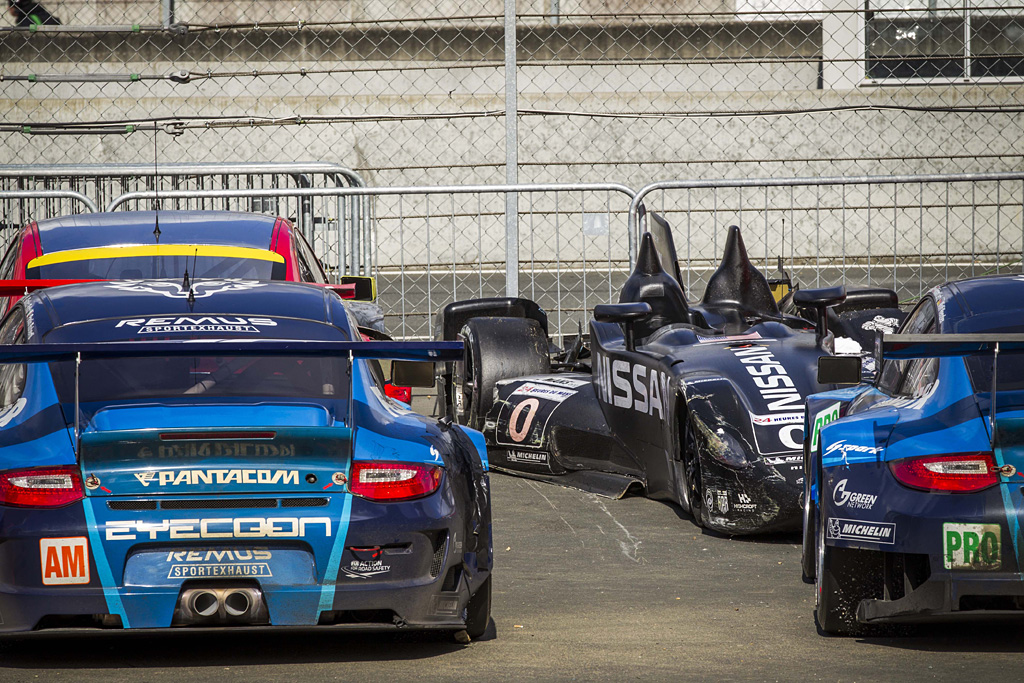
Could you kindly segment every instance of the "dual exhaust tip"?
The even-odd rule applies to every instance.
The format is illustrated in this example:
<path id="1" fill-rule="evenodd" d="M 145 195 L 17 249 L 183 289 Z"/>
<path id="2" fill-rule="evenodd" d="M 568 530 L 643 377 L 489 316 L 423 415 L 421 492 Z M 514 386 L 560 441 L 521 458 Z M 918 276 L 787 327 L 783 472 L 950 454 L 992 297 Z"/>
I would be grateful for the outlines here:
<path id="1" fill-rule="evenodd" d="M 268 614 L 260 588 L 250 587 L 232 587 L 228 588 L 194 588 L 183 590 L 175 617 L 175 623 L 186 625 L 193 624 L 224 624 L 233 623 L 250 624 L 267 623 Z"/>

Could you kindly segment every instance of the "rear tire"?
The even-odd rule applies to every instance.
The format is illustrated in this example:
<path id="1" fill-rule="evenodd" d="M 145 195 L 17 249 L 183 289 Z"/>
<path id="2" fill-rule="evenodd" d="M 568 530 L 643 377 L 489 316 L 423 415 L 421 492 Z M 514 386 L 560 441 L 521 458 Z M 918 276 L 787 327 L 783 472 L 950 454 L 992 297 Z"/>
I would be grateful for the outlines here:
<path id="1" fill-rule="evenodd" d="M 539 323 L 534 319 L 502 317 L 471 318 L 460 331 L 465 345 L 463 360 L 455 364 L 451 403 L 456 422 L 481 431 L 485 418 L 493 405 L 495 385 L 499 380 L 550 372 L 550 362 L 547 339 Z"/>
<path id="2" fill-rule="evenodd" d="M 681 466 L 683 476 L 681 483 L 685 490 L 679 492 L 681 502 L 685 494 L 685 499 L 689 506 L 689 512 L 693 517 L 696 525 L 703 528 L 707 526 L 706 519 L 707 510 L 703 496 L 704 492 L 700 463 L 701 444 L 692 416 L 685 421 L 685 430 L 682 467 Z"/>
<path id="3" fill-rule="evenodd" d="M 834 635 L 871 635 L 879 631 L 878 627 L 857 622 L 857 611 L 861 600 L 883 598 L 884 566 L 882 552 L 847 548 L 831 547 L 826 544 L 825 533 L 827 521 L 819 515 L 817 539 L 818 543 L 817 554 L 816 585 L 817 603 L 816 608 L 818 624 L 823 632 Z"/>
<path id="4" fill-rule="evenodd" d="M 491 577 L 489 576 L 472 597 L 467 606 L 466 631 L 472 639 L 477 639 L 483 636 L 487 631 L 490 621 L 491 595 Z"/>

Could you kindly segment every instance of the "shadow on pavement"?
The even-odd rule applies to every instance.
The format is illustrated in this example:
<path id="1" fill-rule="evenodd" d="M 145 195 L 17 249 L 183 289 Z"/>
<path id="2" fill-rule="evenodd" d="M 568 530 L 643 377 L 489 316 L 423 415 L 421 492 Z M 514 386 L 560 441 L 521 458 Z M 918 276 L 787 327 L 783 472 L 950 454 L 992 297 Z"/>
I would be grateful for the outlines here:
<path id="1" fill-rule="evenodd" d="M 100 669 L 235 666 L 347 662 L 420 660 L 446 655 L 468 647 L 457 644 L 449 632 L 395 632 L 357 633 L 335 629 L 301 629 L 166 630 L 137 633 L 118 631 L 55 631 L 0 638 L 0 661 L 5 668 L 60 669 Z M 492 624 L 486 637 L 494 635 Z"/>

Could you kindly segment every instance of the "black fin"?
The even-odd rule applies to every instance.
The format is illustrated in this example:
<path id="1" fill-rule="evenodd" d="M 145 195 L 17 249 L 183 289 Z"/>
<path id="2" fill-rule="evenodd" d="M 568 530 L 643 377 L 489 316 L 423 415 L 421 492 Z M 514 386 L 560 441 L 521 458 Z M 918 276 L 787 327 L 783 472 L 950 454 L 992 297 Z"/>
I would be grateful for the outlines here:
<path id="1" fill-rule="evenodd" d="M 710 278 L 703 299 L 703 304 L 711 306 L 734 305 L 746 312 L 773 317 L 779 317 L 780 313 L 766 278 L 750 261 L 738 226 L 729 226 L 724 253 L 720 266 Z"/>
<path id="2" fill-rule="evenodd" d="M 641 338 L 648 336 L 659 328 L 669 324 L 690 322 L 690 311 L 681 287 L 677 280 L 663 268 L 651 233 L 647 232 L 642 236 L 634 270 L 623 285 L 619 299 L 619 303 L 636 302 L 646 302 L 652 307 L 651 316 L 635 325 L 636 337 Z"/>

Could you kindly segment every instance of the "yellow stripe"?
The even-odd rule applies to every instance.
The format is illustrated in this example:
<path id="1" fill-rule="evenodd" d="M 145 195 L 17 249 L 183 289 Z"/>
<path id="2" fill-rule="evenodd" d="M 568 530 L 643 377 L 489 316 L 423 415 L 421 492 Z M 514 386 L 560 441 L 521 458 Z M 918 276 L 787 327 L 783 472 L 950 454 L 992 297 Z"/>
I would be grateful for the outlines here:
<path id="1" fill-rule="evenodd" d="M 29 262 L 27 268 L 34 268 L 59 263 L 88 260 L 157 256 L 193 256 L 247 259 L 284 263 L 284 257 L 277 253 L 263 249 L 244 247 L 204 245 L 163 245 L 156 244 L 89 248 L 61 251 L 42 255 Z"/>

